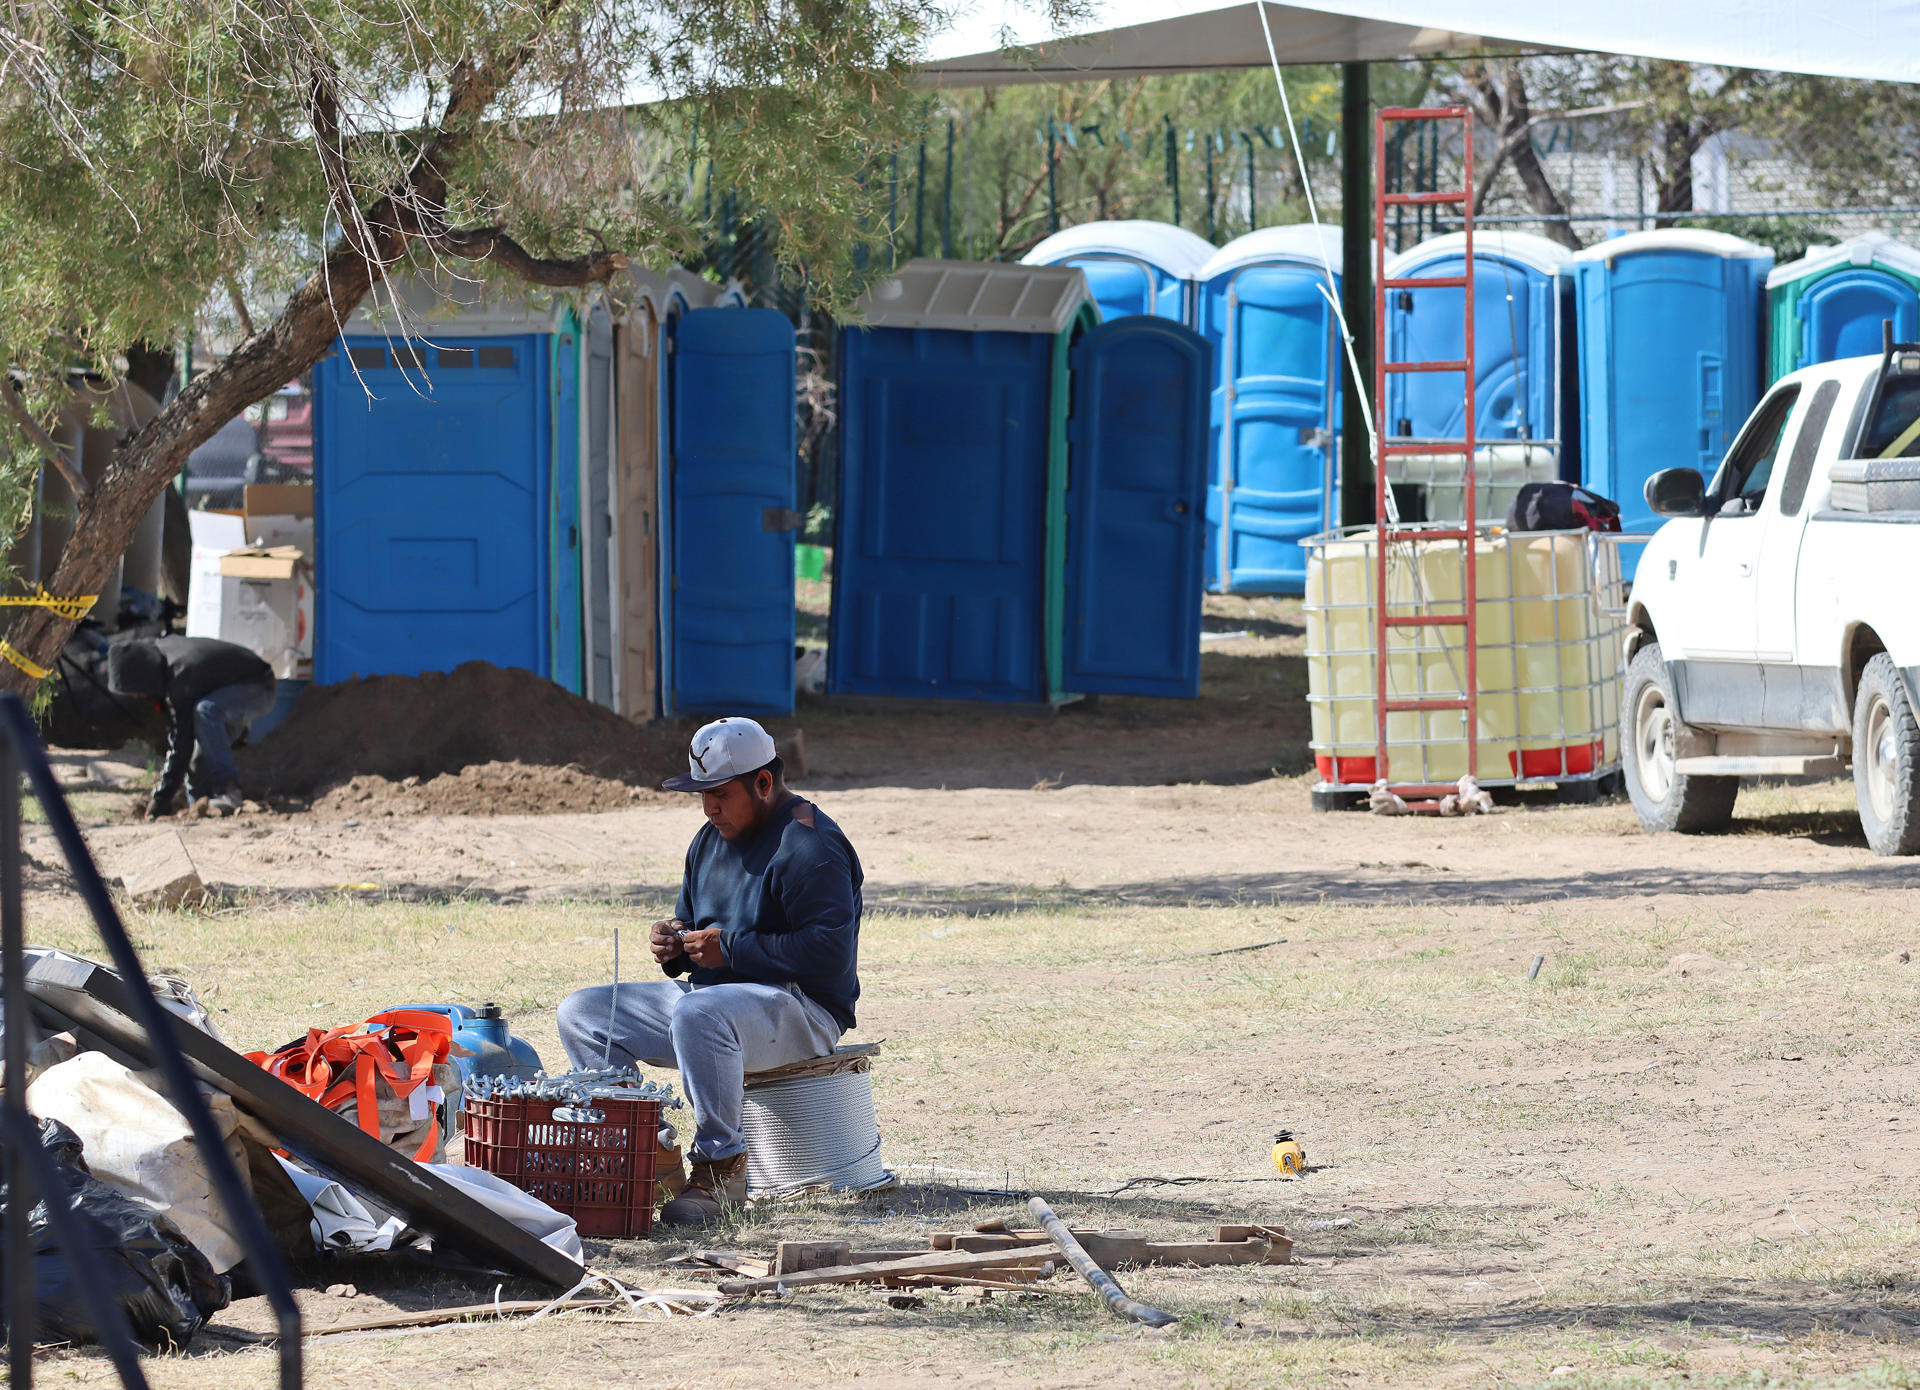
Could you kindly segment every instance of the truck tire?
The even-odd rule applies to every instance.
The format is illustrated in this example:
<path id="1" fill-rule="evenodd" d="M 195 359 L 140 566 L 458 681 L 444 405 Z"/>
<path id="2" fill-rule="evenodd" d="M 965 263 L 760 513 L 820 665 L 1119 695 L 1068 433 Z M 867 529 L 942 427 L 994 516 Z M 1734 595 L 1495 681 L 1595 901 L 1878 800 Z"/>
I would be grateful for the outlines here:
<path id="1" fill-rule="evenodd" d="M 1867 840 L 1877 855 L 1904 856 L 1920 852 L 1920 727 L 1899 669 L 1886 653 L 1872 656 L 1861 676 L 1854 714 L 1853 737 L 1853 768 L 1859 812 Z"/>
<path id="2" fill-rule="evenodd" d="M 1622 766 L 1629 798 L 1643 826 L 1650 833 L 1695 833 L 1722 828 L 1730 821 L 1739 786 L 1738 777 L 1685 775 L 1675 771 L 1674 736 L 1678 722 L 1670 679 L 1658 643 L 1644 645 L 1633 657 L 1625 678 L 1621 722 Z"/>

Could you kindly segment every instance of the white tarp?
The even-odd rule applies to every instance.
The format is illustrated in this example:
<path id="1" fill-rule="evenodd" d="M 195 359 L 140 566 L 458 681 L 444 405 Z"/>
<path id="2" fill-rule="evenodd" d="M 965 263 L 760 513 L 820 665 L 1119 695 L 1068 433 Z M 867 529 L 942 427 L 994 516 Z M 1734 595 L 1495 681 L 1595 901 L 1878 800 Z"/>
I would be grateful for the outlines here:
<path id="1" fill-rule="evenodd" d="M 1920 81 L 1920 0 L 1851 0 L 1847 4 L 1802 0 L 1700 0 L 1680 6 L 1669 0 L 1616 0 L 1604 5 L 1572 0 L 1326 0 L 1313 6 L 1268 4 L 1276 50 L 1284 64 L 1567 50 L 1615 53 L 1754 68 L 1911 82 Z M 931 43 L 927 80 L 954 87 L 1261 67 L 1269 61 L 1255 3 L 1221 6 L 1218 0 L 1107 0 L 1079 37 L 1055 40 L 1037 6 L 1006 0 L 984 0 Z M 1004 32 L 1027 47 L 1015 58 L 998 52 Z"/>

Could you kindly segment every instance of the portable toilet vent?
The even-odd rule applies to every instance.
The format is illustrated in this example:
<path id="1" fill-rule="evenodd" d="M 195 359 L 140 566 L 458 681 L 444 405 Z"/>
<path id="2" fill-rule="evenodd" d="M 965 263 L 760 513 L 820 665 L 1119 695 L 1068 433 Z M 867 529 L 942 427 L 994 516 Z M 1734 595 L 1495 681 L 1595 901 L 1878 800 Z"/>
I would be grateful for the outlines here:
<path id="1" fill-rule="evenodd" d="M 1834 246 L 1814 248 L 1799 260 L 1774 268 L 1767 278 L 1770 323 L 1769 380 L 1774 380 L 1802 367 L 1881 351 L 1883 321 L 1892 321 L 1894 341 L 1913 342 L 1920 333 L 1920 250 L 1878 232 L 1853 237 Z"/>

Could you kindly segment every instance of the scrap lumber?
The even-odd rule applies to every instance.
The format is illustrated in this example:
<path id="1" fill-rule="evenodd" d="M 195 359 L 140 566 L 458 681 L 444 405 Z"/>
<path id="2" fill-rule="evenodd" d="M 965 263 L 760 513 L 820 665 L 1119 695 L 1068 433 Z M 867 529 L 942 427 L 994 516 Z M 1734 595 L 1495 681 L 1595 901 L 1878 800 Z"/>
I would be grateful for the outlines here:
<path id="1" fill-rule="evenodd" d="M 1071 1233 L 1102 1267 L 1153 1265 L 1221 1266 L 1290 1263 L 1292 1241 L 1277 1227 L 1236 1225 L 1218 1227 L 1214 1241 L 1156 1241 L 1134 1231 L 1073 1229 Z M 980 1253 L 996 1250 L 1009 1251 L 1047 1243 L 1051 1238 L 1041 1229 L 1015 1229 L 999 1234 L 972 1232 L 935 1232 L 931 1238 L 934 1248 Z"/>
<path id="2" fill-rule="evenodd" d="M 778 1275 L 793 1274 L 811 1270 L 861 1263 L 874 1263 L 869 1260 L 854 1261 L 851 1242 L 843 1240 L 815 1240 L 811 1241 L 780 1241 L 777 1246 L 770 1273 Z"/>
<path id="3" fill-rule="evenodd" d="M 1098 1264 L 1041 1197 L 1036 1195 L 1029 1199 L 1028 1207 L 1053 1241 L 1086 1282 L 1100 1295 L 1116 1315 L 1156 1328 L 1178 1323 L 1177 1316 L 1130 1298 L 1116 1281 Z"/>
<path id="4" fill-rule="evenodd" d="M 904 1275 L 974 1274 L 1002 1268 L 1043 1265 L 1059 1253 L 1050 1245 L 981 1253 L 931 1252 L 900 1260 L 863 1264 L 849 1264 L 762 1278 L 722 1282 L 718 1291 L 729 1296 L 745 1296 L 781 1288 L 794 1289 L 813 1286 L 884 1282 L 889 1276 Z"/>

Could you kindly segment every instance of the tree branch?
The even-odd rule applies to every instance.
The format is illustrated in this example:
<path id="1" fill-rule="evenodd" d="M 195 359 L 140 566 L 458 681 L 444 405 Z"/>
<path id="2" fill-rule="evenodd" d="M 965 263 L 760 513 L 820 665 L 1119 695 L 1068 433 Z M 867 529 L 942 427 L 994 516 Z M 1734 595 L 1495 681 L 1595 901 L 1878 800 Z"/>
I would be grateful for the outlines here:
<path id="1" fill-rule="evenodd" d="M 436 250 L 465 259 L 495 263 L 531 283 L 553 287 L 570 287 L 606 282 L 629 264 L 624 254 L 602 251 L 567 259 L 547 259 L 534 256 L 499 227 L 471 229 L 450 229 L 427 235 L 422 238 Z"/>
<path id="2" fill-rule="evenodd" d="M 251 338 L 255 331 L 253 323 L 237 284 L 231 277 L 227 277 L 225 282 L 230 304 L 242 332 L 243 338 Z"/>
<path id="3" fill-rule="evenodd" d="M 0 374 L 0 404 L 61 475 L 77 497 L 84 497 L 91 491 L 84 477 L 73 464 L 67 453 L 38 422 L 27 408 L 11 378 Z"/>

